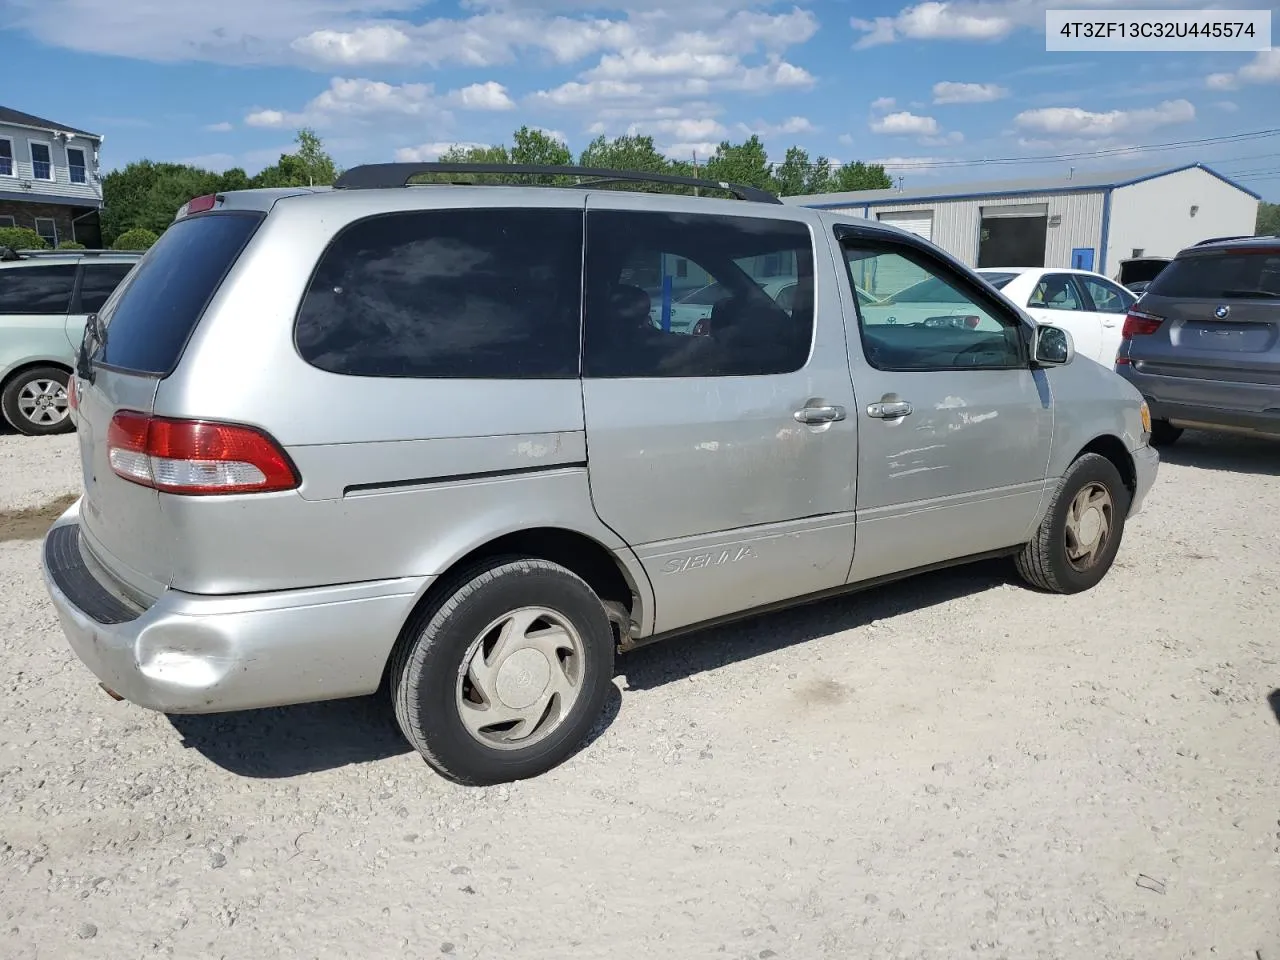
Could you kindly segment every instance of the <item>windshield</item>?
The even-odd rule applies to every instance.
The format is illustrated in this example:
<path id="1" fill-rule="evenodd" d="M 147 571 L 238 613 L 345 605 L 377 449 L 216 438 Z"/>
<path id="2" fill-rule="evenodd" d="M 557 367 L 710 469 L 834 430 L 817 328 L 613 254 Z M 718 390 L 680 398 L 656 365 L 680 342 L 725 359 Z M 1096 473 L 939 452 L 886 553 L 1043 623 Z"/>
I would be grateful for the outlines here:
<path id="1" fill-rule="evenodd" d="M 1213 299 L 1249 298 L 1258 299 L 1280 298 L 1280 248 L 1266 247 L 1253 250 L 1235 250 L 1224 253 L 1193 255 L 1175 260 L 1158 275 L 1146 289 L 1149 294 L 1165 297 Z"/>

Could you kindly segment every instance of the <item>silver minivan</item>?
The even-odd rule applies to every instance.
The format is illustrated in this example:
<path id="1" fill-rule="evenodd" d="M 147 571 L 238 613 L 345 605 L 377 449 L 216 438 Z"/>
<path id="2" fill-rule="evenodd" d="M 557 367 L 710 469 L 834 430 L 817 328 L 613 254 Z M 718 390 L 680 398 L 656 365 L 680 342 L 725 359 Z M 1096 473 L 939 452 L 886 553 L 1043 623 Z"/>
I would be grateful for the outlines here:
<path id="1" fill-rule="evenodd" d="M 1070 334 L 1033 321 L 972 272 L 922 238 L 851 214 L 786 205 L 754 189 L 676 179 L 732 198 L 631 192 L 591 181 L 656 177 L 577 169 L 577 186 L 405 185 L 412 176 L 452 166 L 384 164 L 351 169 L 330 189 L 256 189 L 193 199 L 88 326 L 72 395 L 83 467 L 83 496 L 46 534 L 44 579 L 73 649 L 114 696 L 172 714 L 236 710 L 386 692 L 404 734 L 441 775 L 474 785 L 543 773 L 574 753 L 603 709 L 617 653 L 700 626 L 978 558 L 1008 556 L 1034 587 L 1068 594 L 1089 589 L 1105 575 L 1158 470 L 1142 396 L 1111 370 L 1074 359 Z M 897 317 L 892 293 L 932 277 L 955 291 L 937 315 Z M 695 332 L 668 322 L 676 297 L 714 281 L 728 289 Z M 765 292 L 790 277 L 796 289 L 784 303 Z"/>

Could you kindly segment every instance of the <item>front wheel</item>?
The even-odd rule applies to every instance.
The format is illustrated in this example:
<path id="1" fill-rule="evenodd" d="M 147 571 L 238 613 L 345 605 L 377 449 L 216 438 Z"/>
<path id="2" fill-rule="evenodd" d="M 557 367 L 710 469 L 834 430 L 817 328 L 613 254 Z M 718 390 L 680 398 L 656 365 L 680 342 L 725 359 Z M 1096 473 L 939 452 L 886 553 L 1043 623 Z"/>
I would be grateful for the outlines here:
<path id="1" fill-rule="evenodd" d="M 1151 447 L 1165 447 L 1173 444 L 1179 439 L 1183 432 L 1182 428 L 1173 426 L 1166 420 L 1153 420 L 1150 441 Z"/>
<path id="2" fill-rule="evenodd" d="M 582 579 L 558 564 L 536 559 L 508 558 L 489 562 L 461 576 L 408 626 L 391 667 L 390 688 L 397 720 L 403 733 L 438 773 L 460 784 L 485 785 L 534 777 L 558 765 L 574 753 L 602 712 L 612 680 L 614 649 L 613 631 L 601 601 Z"/>
<path id="3" fill-rule="evenodd" d="M 69 375 L 65 370 L 50 366 L 42 366 L 26 370 L 13 377 L 5 387 L 0 401 L 5 419 L 20 433 L 30 436 L 63 433 L 75 428 L 71 419 L 67 390 Z"/>
<path id="4" fill-rule="evenodd" d="M 1119 548 L 1132 496 L 1113 463 L 1098 454 L 1084 454 L 1069 467 L 1055 492 L 1036 535 L 1015 559 L 1021 577 L 1035 587 L 1060 594 L 1078 593 L 1094 587 L 1108 572 Z"/>

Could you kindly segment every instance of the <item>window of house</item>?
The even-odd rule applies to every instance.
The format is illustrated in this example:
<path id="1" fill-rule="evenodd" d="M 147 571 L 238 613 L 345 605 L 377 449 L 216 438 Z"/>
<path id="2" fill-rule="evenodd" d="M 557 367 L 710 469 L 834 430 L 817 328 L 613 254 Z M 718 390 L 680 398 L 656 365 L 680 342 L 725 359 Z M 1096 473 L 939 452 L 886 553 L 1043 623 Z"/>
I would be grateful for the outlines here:
<path id="1" fill-rule="evenodd" d="M 14 217 L 10 215 L 0 215 L 0 228 L 7 227 L 11 228 L 16 226 L 16 221 Z"/>
<path id="2" fill-rule="evenodd" d="M 50 144 L 32 142 L 29 144 L 32 163 L 33 179 L 54 180 L 51 149 Z"/>
<path id="3" fill-rule="evenodd" d="M 584 371 L 587 378 L 756 376 L 788 373 L 802 368 L 807 359 L 813 335 L 813 247 L 807 226 L 787 220 L 629 211 L 594 211 L 588 215 Z M 778 304 L 755 274 L 757 259 L 779 253 L 797 263 L 796 292 L 789 311 Z M 689 265 L 688 273 L 710 280 L 715 294 L 663 302 L 671 287 L 659 273 L 684 259 Z M 648 285 L 637 282 L 639 277 L 657 281 Z"/>
<path id="4" fill-rule="evenodd" d="M 321 369 L 354 376 L 438 378 L 560 379 L 578 377 L 581 318 L 582 213 L 580 209 L 509 208 L 397 212 L 358 220 L 339 233 L 320 260 L 299 312 L 294 336 L 303 359 Z"/>
<path id="5" fill-rule="evenodd" d="M 40 218 L 38 217 L 34 220 L 36 233 L 43 238 L 50 248 L 56 248 L 58 243 L 58 238 L 56 222 L 53 218 Z"/>
<path id="6" fill-rule="evenodd" d="M 87 183 L 87 174 L 85 156 L 85 151 L 78 148 L 67 148 L 70 182 L 81 184 Z"/>
<path id="7" fill-rule="evenodd" d="M 68 311 L 75 278 L 76 268 L 74 264 L 39 264 L 14 267 L 0 272 L 0 315 L 15 315 L 64 314 Z"/>
<path id="8" fill-rule="evenodd" d="M 0 138 L 0 175 L 7 176 L 14 176 L 13 144 L 12 140 L 5 138 Z"/>
<path id="9" fill-rule="evenodd" d="M 1022 366 L 1025 362 L 1020 320 L 978 293 L 946 264 L 920 251 L 905 246 L 849 240 L 844 242 L 844 255 L 852 283 L 867 274 L 880 279 L 875 302 L 859 302 L 858 315 L 860 333 L 867 361 L 876 369 L 900 371 L 979 368 L 998 369 Z"/>

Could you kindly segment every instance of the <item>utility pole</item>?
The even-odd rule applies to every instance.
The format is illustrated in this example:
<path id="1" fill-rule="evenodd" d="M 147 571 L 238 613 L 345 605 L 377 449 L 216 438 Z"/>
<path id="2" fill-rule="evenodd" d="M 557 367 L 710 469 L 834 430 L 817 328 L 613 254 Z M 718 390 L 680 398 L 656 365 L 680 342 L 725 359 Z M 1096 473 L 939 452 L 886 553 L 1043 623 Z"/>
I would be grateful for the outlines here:
<path id="1" fill-rule="evenodd" d="M 695 179 L 699 177 L 699 168 L 696 150 L 694 150 L 692 154 L 693 170 Z M 694 196 L 700 196 L 699 188 L 694 186 Z"/>

